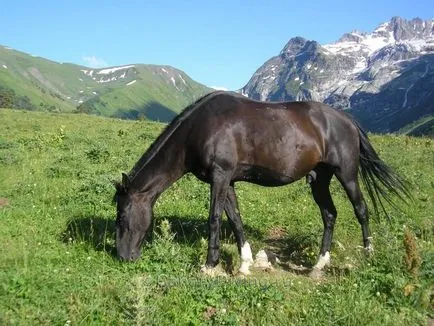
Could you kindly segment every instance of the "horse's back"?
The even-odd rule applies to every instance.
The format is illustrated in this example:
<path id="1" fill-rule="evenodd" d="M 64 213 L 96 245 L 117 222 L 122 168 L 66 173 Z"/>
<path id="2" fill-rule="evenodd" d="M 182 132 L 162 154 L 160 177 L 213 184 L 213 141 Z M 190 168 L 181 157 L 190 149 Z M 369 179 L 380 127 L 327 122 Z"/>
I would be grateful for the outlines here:
<path id="1" fill-rule="evenodd" d="M 330 152 L 336 152 L 335 147 L 331 142 L 335 142 L 338 137 L 335 133 L 336 129 L 349 129 L 338 125 L 347 123 L 346 118 L 342 116 L 333 109 L 323 104 L 314 102 L 290 102 L 274 103 L 253 101 L 240 95 L 234 95 L 230 93 L 219 93 L 205 102 L 192 118 L 190 131 L 187 141 L 187 145 L 190 149 L 189 158 L 194 156 L 192 170 L 200 170 L 199 175 L 206 179 L 207 171 L 212 170 L 214 166 L 219 166 L 224 169 L 233 171 L 234 179 L 250 181 L 267 185 L 288 183 L 303 177 L 320 162 L 327 161 Z"/>

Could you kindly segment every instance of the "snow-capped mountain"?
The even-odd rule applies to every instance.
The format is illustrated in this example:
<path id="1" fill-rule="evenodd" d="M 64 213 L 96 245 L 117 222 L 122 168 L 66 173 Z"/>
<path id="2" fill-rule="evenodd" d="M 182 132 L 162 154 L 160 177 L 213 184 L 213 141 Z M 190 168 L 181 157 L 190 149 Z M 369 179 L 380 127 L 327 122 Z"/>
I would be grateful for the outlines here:
<path id="1" fill-rule="evenodd" d="M 380 131 L 392 131 L 400 128 L 402 124 L 426 114 L 434 113 L 434 103 L 427 100 L 433 98 L 434 82 L 434 20 L 423 20 L 416 18 L 409 21 L 395 16 L 388 22 L 381 24 L 371 34 L 355 31 L 344 34 L 336 43 L 324 45 L 298 37 L 290 39 L 279 55 L 272 58 L 256 71 L 246 86 L 240 90 L 243 94 L 252 98 L 271 101 L 294 100 L 313 100 L 325 102 L 335 107 L 343 109 L 351 109 L 369 129 Z M 398 112 L 412 109 L 414 113 Z M 402 122 L 403 113 L 406 118 Z M 401 121 L 397 123 L 393 119 Z"/>

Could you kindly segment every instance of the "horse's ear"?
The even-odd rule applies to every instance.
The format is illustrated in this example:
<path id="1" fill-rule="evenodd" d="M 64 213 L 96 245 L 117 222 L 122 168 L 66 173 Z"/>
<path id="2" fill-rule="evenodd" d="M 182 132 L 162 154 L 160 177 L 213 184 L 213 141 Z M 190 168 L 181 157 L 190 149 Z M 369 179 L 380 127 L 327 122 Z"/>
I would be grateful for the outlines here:
<path id="1" fill-rule="evenodd" d="M 130 185 L 131 182 L 127 174 L 123 173 L 122 174 L 122 184 L 125 189 L 128 189 Z"/>

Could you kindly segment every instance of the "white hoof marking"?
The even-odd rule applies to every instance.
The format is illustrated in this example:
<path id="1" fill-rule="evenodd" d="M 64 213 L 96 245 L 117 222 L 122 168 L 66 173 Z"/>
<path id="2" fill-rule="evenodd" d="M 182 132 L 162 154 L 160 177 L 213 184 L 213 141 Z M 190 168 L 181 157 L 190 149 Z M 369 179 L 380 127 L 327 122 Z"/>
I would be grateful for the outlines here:
<path id="1" fill-rule="evenodd" d="M 243 274 L 244 275 L 250 275 L 251 273 L 249 269 L 250 265 L 251 264 L 247 262 L 243 262 L 242 261 L 241 266 L 239 269 L 239 273 Z"/>
<path id="2" fill-rule="evenodd" d="M 367 248 L 366 246 L 364 249 L 366 253 L 367 254 L 369 254 L 367 255 L 373 254 L 374 250 L 373 246 L 371 245 L 373 244 L 369 244 Z"/>
<path id="3" fill-rule="evenodd" d="M 327 251 L 324 255 L 320 255 L 318 261 L 313 268 L 315 269 L 322 270 L 325 266 L 329 266 L 330 264 L 330 253 Z"/>
<path id="4" fill-rule="evenodd" d="M 241 250 L 241 266 L 239 270 L 240 273 L 245 275 L 249 275 L 250 273 L 250 269 L 249 271 L 250 266 L 253 262 L 253 259 L 251 249 L 249 243 L 246 241 L 242 247 Z"/>

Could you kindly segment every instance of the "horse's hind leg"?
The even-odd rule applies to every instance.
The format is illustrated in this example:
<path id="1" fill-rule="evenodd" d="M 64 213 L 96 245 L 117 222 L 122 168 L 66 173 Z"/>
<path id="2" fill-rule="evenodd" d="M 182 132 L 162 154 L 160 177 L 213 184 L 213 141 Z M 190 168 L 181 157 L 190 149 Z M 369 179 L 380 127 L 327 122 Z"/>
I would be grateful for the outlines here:
<path id="1" fill-rule="evenodd" d="M 320 165 L 314 170 L 316 173 L 316 178 L 309 181 L 312 191 L 313 198 L 319 207 L 324 225 L 323 238 L 318 261 L 313 268 L 311 276 L 317 276 L 320 271 L 326 266 L 330 264 L 330 249 L 337 212 L 332 200 L 332 198 L 329 189 L 330 182 L 333 175 L 333 171 L 331 167 L 324 165 Z"/>
<path id="2" fill-rule="evenodd" d="M 371 239 L 369 231 L 369 218 L 368 213 L 367 206 L 362 194 L 358 180 L 358 175 L 357 168 L 350 169 L 347 165 L 347 169 L 341 169 L 336 172 L 336 176 L 342 185 L 353 206 L 356 217 L 361 226 L 363 239 L 363 245 L 367 253 L 373 252 L 373 248 L 371 243 Z"/>
<path id="3" fill-rule="evenodd" d="M 241 257 L 241 266 L 239 272 L 246 275 L 250 274 L 249 267 L 253 261 L 251 249 L 249 243 L 245 239 L 244 234 L 243 227 L 240 215 L 236 196 L 233 184 L 231 184 L 229 188 L 227 193 L 227 197 L 225 205 L 225 211 L 228 218 L 229 223 L 234 233 L 236 240 L 239 253 Z"/>

